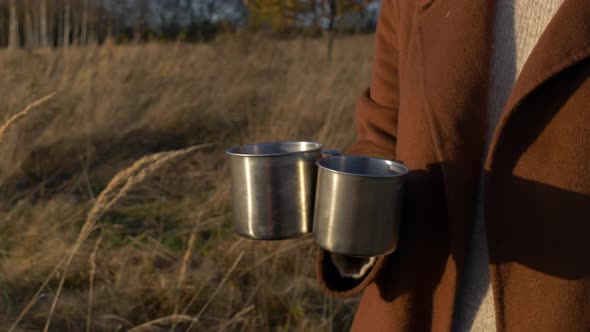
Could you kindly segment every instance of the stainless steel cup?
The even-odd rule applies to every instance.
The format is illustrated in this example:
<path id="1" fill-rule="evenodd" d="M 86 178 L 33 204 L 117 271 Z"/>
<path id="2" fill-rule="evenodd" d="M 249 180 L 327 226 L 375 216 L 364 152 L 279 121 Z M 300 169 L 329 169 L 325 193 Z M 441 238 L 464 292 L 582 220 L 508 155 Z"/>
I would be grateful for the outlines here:
<path id="1" fill-rule="evenodd" d="M 329 156 L 316 161 L 319 167 L 317 185 L 313 229 L 314 238 L 318 245 L 328 251 L 344 255 L 362 257 L 378 256 L 393 252 L 397 247 L 404 179 L 408 171 L 407 166 L 388 160 L 358 156 Z"/>
<path id="2" fill-rule="evenodd" d="M 274 142 L 239 146 L 225 150 L 229 157 L 231 175 L 233 223 L 235 232 L 243 237 L 260 240 L 275 240 L 293 238 L 309 234 L 312 230 L 314 197 L 316 184 L 317 170 L 315 162 L 322 157 L 322 144 L 310 142 Z"/>

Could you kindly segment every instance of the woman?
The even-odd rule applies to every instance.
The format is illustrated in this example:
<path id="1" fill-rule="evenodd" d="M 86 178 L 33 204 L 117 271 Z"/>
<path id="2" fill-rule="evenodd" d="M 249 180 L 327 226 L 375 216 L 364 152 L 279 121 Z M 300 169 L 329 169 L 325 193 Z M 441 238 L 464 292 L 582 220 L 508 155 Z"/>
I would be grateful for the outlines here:
<path id="1" fill-rule="evenodd" d="M 319 279 L 323 287 L 333 296 L 363 295 L 353 325 L 353 331 L 490 331 L 590 331 L 590 126 L 590 0 L 383 0 L 379 19 L 372 81 L 370 87 L 360 98 L 356 112 L 357 142 L 349 149 L 348 154 L 377 156 L 401 161 L 412 170 L 408 177 L 404 217 L 397 250 L 389 256 L 365 260 L 319 252 Z"/>

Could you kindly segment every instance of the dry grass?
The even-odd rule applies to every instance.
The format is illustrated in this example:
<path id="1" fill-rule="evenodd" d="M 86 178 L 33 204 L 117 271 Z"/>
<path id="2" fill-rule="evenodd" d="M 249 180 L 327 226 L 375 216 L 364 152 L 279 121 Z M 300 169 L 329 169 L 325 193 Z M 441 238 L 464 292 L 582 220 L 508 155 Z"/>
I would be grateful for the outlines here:
<path id="1" fill-rule="evenodd" d="M 64 51 L 0 52 L 0 66 L 5 69 L 0 79 L 0 91 L 8 92 L 0 98 L 0 123 L 9 123 L 28 103 L 55 90 L 57 94 L 4 131 L 0 149 L 0 273 L 0 331 L 15 326 L 15 331 L 41 330 L 45 325 L 49 331 L 149 331 L 211 330 L 310 331 L 340 330 L 349 325 L 356 301 L 331 299 L 322 293 L 315 279 L 315 247 L 309 238 L 277 242 L 255 242 L 238 238 L 230 228 L 229 186 L 223 148 L 236 144 L 274 140 L 315 140 L 341 150 L 353 141 L 352 116 L 354 100 L 368 80 L 372 37 L 357 37 L 338 41 L 333 63 L 324 61 L 324 42 L 309 40 L 274 42 L 258 39 L 226 40 L 207 45 L 186 45 L 180 44 L 72 49 Z M 216 147 L 202 150 L 193 147 L 212 142 Z"/>
<path id="2" fill-rule="evenodd" d="M 34 108 L 39 106 L 53 97 L 56 93 L 52 93 L 28 105 L 26 108 L 12 116 L 0 127 L 0 143 L 2 142 L 1 139 L 5 136 L 8 131 L 16 122 L 22 118 L 26 117 Z"/>

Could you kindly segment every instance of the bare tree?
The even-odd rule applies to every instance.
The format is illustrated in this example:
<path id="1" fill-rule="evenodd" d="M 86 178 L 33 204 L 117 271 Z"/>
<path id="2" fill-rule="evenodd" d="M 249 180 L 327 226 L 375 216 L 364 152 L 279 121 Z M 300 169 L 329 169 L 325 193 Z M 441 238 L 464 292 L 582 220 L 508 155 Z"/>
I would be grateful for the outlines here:
<path id="1" fill-rule="evenodd" d="M 7 37 L 6 28 L 4 24 L 0 24 L 0 46 L 3 46 L 7 45 Z M 5 14 L 6 14 L 4 10 L 0 10 L 0 20 L 2 20 L 2 22 L 8 22 L 8 21 L 5 16 Z"/>
<path id="2" fill-rule="evenodd" d="M 90 6 L 90 2 L 87 0 L 86 1 L 88 15 L 87 28 L 87 34 L 85 42 L 86 45 L 90 43 L 94 43 L 98 41 L 99 33 L 98 28 L 100 19 L 100 15 L 96 5 Z"/>
<path id="3" fill-rule="evenodd" d="M 144 31 L 145 26 L 147 22 L 147 18 L 150 12 L 151 8 L 149 1 L 139 0 L 135 0 L 135 9 L 136 11 L 134 23 L 134 41 L 137 42 L 141 41 Z"/>
<path id="4" fill-rule="evenodd" d="M 140 41 L 148 35 L 153 34 L 165 39 L 185 38 L 189 40 L 208 40 L 223 28 L 230 27 L 239 29 L 248 18 L 261 23 L 251 26 L 255 28 L 274 28 L 278 31 L 291 34 L 305 32 L 313 24 L 314 34 L 325 30 L 329 27 L 329 44 L 332 45 L 335 32 L 341 23 L 340 17 L 349 10 L 350 5 L 370 0 L 0 0 L 0 45 L 15 48 L 23 46 L 28 48 L 79 45 L 83 46 L 92 41 L 101 43 L 110 37 L 116 37 L 118 41 Z"/>
<path id="5" fill-rule="evenodd" d="M 70 44 L 70 36 L 71 28 L 70 24 L 71 18 L 71 5 L 70 0 L 64 0 L 64 10 L 63 31 L 63 46 L 67 48 Z"/>
<path id="6" fill-rule="evenodd" d="M 82 45 L 86 45 L 88 41 L 88 25 L 89 5 L 88 0 L 82 0 L 82 10 L 81 25 L 80 38 L 79 43 Z"/>
<path id="7" fill-rule="evenodd" d="M 107 1 L 107 4 L 104 5 L 110 13 L 110 16 L 106 17 L 107 30 L 106 31 L 106 39 L 111 39 L 113 35 L 113 14 L 116 10 L 114 4 L 113 6 L 112 1 Z"/>
<path id="8" fill-rule="evenodd" d="M 74 3 L 70 7 L 70 27 L 71 25 L 70 34 L 70 45 L 80 45 L 81 23 L 82 10 L 81 1 L 77 0 L 74 0 Z"/>
<path id="9" fill-rule="evenodd" d="M 24 24 L 25 32 L 24 40 L 27 48 L 33 48 L 37 46 L 34 37 L 34 31 L 32 13 L 33 15 L 32 5 L 31 1 L 28 0 L 24 9 L 24 14 L 25 20 Z"/>
<path id="10" fill-rule="evenodd" d="M 9 25 L 9 48 L 14 49 L 18 48 L 20 43 L 19 41 L 18 24 L 18 17 L 17 13 L 16 0 L 10 0 L 9 5 L 10 16 Z"/>
<path id="11" fill-rule="evenodd" d="M 29 7 L 31 12 L 32 22 L 32 33 L 33 43 L 36 48 L 40 46 L 40 39 L 39 12 L 38 8 L 39 9 L 36 5 L 36 0 L 29 0 Z"/>
<path id="12" fill-rule="evenodd" d="M 40 39 L 41 39 L 40 43 L 42 47 L 48 47 L 49 45 L 48 32 L 47 11 L 47 0 L 40 0 L 39 20 L 40 22 Z"/>
<path id="13" fill-rule="evenodd" d="M 363 17 L 365 16 L 367 8 L 370 2 L 369 0 L 323 0 L 327 2 L 328 12 L 326 16 L 328 20 L 328 59 L 331 60 L 333 55 L 333 47 L 335 38 L 338 31 L 338 22 L 342 17 L 342 16 L 349 12 L 354 12 L 358 13 Z M 326 7 L 324 3 L 324 8 Z"/>
<path id="14" fill-rule="evenodd" d="M 31 16 L 31 10 L 29 7 L 30 2 L 28 1 L 27 1 L 23 11 L 25 18 L 25 26 L 24 24 L 25 32 L 25 36 L 24 41 L 25 47 L 29 48 L 33 48 L 33 19 Z"/>
<path id="15" fill-rule="evenodd" d="M 329 16 L 328 35 L 329 33 L 328 42 L 328 58 L 331 62 L 332 59 L 333 53 L 333 47 L 335 36 L 335 25 L 337 5 L 337 0 L 330 0 L 329 3 Z"/>

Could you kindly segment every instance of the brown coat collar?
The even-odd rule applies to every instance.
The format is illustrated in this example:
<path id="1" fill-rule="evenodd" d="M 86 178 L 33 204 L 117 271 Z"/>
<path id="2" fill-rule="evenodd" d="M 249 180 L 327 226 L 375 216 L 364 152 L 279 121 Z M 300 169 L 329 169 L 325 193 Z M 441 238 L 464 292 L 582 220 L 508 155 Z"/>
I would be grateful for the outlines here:
<path id="1" fill-rule="evenodd" d="M 487 160 L 486 167 L 491 168 L 498 138 L 509 119 L 524 99 L 533 91 L 552 77 L 582 61 L 590 57 L 590 0 L 565 0 L 553 19 L 544 32 L 525 65 L 514 87 L 494 137 Z"/>
<path id="2" fill-rule="evenodd" d="M 419 68 L 424 96 L 425 110 L 436 148 L 438 158 L 443 167 L 450 219 L 451 235 L 459 240 L 450 243 L 465 244 L 470 229 L 469 224 L 474 212 L 464 207 L 474 205 L 484 153 L 487 97 L 495 0 L 421 0 L 417 12 L 416 36 L 418 45 Z M 495 151 L 499 148 L 496 143 L 512 114 L 518 109 L 520 104 L 531 92 L 553 76 L 590 56 L 590 0 L 566 0 L 545 31 L 526 63 L 514 87 L 494 136 L 485 164 L 488 169 L 493 167 Z M 461 261 L 465 252 L 462 247 L 451 248 L 457 260 Z"/>
<path id="3" fill-rule="evenodd" d="M 447 155 L 454 145 L 459 143 L 479 158 L 483 152 L 483 137 L 474 141 L 473 138 L 481 136 L 480 126 L 485 126 L 485 110 L 488 84 L 495 0 L 419 0 L 417 29 L 420 52 L 422 59 L 422 71 L 427 107 L 427 112 L 431 112 L 433 133 L 441 161 L 454 160 L 454 156 Z M 524 67 L 514 87 L 495 135 L 499 135 L 506 122 L 522 100 L 543 83 L 553 76 L 590 56 L 590 0 L 565 0 L 543 34 Z M 476 119 L 477 125 L 462 126 L 463 121 Z M 442 125 L 450 122 L 455 125 L 443 130 Z M 471 106 L 478 105 L 474 108 L 446 106 Z"/>

